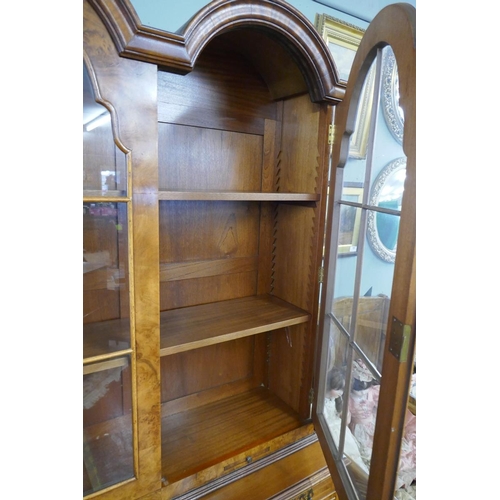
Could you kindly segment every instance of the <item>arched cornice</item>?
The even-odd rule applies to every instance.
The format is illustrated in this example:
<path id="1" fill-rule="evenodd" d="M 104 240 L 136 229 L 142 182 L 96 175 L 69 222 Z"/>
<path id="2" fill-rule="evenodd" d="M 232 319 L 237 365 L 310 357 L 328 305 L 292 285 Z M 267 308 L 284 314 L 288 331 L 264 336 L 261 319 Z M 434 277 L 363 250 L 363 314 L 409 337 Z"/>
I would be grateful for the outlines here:
<path id="1" fill-rule="evenodd" d="M 88 0 L 92 5 L 106 26 L 121 56 L 159 65 L 180 73 L 187 73 L 192 70 L 201 51 L 216 36 L 235 29 L 254 29 L 262 31 L 268 36 L 283 45 L 293 58 L 303 75 L 313 101 L 339 102 L 343 98 L 345 91 L 344 86 L 339 83 L 339 79 L 328 48 L 316 29 L 298 10 L 281 0 L 215 0 L 199 11 L 185 26 L 181 34 L 167 32 L 142 25 L 134 9 L 129 0 Z"/>

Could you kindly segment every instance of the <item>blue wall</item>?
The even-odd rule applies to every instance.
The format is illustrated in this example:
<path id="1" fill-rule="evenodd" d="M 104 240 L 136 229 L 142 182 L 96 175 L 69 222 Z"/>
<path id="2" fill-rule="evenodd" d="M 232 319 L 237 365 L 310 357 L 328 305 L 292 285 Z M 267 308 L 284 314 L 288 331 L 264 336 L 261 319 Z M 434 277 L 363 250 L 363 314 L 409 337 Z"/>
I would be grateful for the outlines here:
<path id="1" fill-rule="evenodd" d="M 358 0 L 354 2 L 350 0 L 288 0 L 290 4 L 296 8 L 314 24 L 316 13 L 327 14 L 365 29 L 374 16 L 384 7 L 395 2 L 388 0 Z M 181 2 L 177 0 L 131 0 L 133 5 L 142 23 L 148 26 L 166 31 L 173 32 L 179 31 L 186 22 L 202 8 L 211 2 L 204 0 L 185 0 Z M 410 4 L 415 6 L 415 0 L 406 0 Z"/>

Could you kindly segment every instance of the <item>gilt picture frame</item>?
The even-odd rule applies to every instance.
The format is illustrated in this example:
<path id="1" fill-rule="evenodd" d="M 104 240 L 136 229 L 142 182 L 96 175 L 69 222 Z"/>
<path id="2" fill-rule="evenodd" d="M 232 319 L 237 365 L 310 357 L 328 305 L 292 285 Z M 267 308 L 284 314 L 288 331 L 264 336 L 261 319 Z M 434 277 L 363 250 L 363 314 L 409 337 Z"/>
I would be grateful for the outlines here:
<path id="1" fill-rule="evenodd" d="M 338 250 L 338 256 L 356 255 L 358 245 L 361 216 L 361 212 L 360 208 L 346 204 L 340 204 L 340 211 L 339 235 Z M 358 204 L 361 204 L 363 199 L 363 184 L 355 182 L 346 182 L 343 187 L 341 200 Z"/>
<path id="2" fill-rule="evenodd" d="M 346 85 L 354 58 L 356 52 L 365 30 L 359 27 L 326 14 L 316 14 L 315 21 L 316 28 L 326 43 L 332 54 L 340 85 Z M 374 80 L 375 74 L 373 66 L 369 72 L 364 84 L 357 112 L 355 129 L 351 137 L 349 152 L 349 157 L 357 159 L 365 159 L 366 155 L 369 128 L 373 103 Z"/>
<path id="3" fill-rule="evenodd" d="M 333 55 L 335 65 L 341 84 L 346 85 L 355 54 L 359 45 L 365 30 L 354 25 L 333 17 L 327 14 L 316 14 L 315 19 L 315 25 Z"/>

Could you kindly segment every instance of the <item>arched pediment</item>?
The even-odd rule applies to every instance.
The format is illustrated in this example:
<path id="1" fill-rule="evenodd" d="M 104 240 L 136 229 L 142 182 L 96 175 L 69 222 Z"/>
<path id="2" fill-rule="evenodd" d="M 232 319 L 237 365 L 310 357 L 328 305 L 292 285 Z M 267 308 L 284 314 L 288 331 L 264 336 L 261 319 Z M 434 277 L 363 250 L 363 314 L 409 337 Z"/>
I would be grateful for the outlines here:
<path id="1" fill-rule="evenodd" d="M 142 25 L 134 9 L 129 0 L 89 0 L 105 24 L 121 56 L 155 64 L 180 73 L 188 73 L 193 69 L 198 56 L 209 42 L 221 34 L 237 30 L 256 30 L 266 35 L 269 39 L 283 47 L 301 72 L 312 100 L 316 102 L 323 101 L 337 102 L 343 99 L 346 87 L 341 84 L 330 53 L 325 43 L 313 25 L 298 10 L 281 0 L 215 0 L 199 11 L 184 27 L 181 34 L 167 32 Z"/>

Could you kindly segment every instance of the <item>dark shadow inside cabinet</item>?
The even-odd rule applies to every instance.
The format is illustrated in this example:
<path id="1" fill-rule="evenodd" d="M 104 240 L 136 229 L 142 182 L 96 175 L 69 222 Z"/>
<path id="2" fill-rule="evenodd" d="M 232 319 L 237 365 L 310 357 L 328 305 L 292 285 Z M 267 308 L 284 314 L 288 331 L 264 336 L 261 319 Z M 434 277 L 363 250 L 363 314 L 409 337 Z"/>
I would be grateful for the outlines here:
<path id="1" fill-rule="evenodd" d="M 262 32 L 248 29 L 224 33 L 211 41 L 197 58 L 193 71 L 183 76 L 158 68 L 160 285 L 162 440 L 162 469 L 164 485 L 171 488 L 174 496 L 231 472 L 311 434 L 309 392 L 317 296 L 318 243 L 325 168 L 320 160 L 325 134 L 320 134 L 326 107 L 311 101 L 302 74 L 285 48 Z"/>

